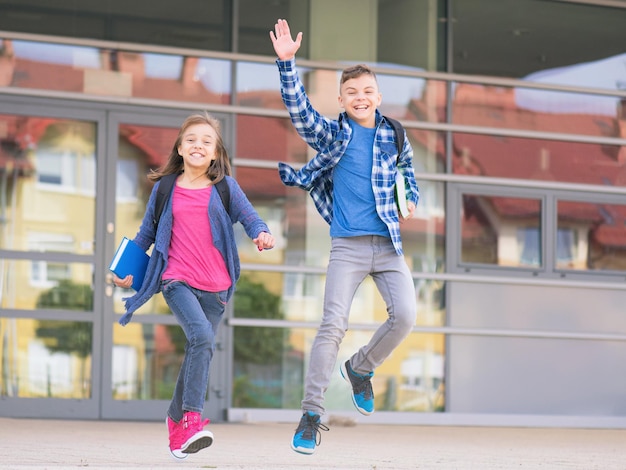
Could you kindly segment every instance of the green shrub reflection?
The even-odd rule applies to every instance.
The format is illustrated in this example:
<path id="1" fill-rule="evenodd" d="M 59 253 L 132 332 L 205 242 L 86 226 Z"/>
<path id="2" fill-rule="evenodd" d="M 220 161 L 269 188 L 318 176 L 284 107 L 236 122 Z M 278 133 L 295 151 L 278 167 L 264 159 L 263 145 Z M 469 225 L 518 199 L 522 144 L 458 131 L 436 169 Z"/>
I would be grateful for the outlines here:
<path id="1" fill-rule="evenodd" d="M 80 378 L 79 391 L 81 398 L 90 397 L 90 379 L 88 375 L 89 358 L 92 350 L 92 328 L 93 324 L 90 320 L 85 322 L 46 320 L 39 320 L 35 331 L 36 335 L 42 342 L 48 351 L 53 354 L 57 353 L 77 357 L 80 362 L 79 370 Z M 84 311 L 93 311 L 93 292 L 90 286 L 85 284 L 77 284 L 69 280 L 62 280 L 54 287 L 42 293 L 37 300 L 37 308 L 61 309 Z M 50 386 L 48 386 L 48 397 L 53 395 Z"/>

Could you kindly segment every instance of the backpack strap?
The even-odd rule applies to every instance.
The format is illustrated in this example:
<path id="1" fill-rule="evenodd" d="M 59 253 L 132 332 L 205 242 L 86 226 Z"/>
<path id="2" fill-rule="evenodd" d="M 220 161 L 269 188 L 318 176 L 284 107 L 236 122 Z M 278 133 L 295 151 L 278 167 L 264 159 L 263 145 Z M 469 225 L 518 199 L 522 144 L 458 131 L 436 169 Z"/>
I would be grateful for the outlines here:
<path id="1" fill-rule="evenodd" d="M 178 176 L 177 173 L 167 175 L 163 176 L 160 180 L 159 187 L 157 191 L 155 206 L 155 210 L 153 220 L 153 224 L 155 228 L 157 227 L 166 202 L 168 200 L 175 182 Z"/>
<path id="2" fill-rule="evenodd" d="M 390 117 L 384 116 L 387 121 L 391 124 L 394 129 L 396 140 L 397 147 L 398 151 L 398 158 L 402 152 L 404 145 L 404 128 L 400 122 Z"/>
<path id="3" fill-rule="evenodd" d="M 173 174 L 165 175 L 160 180 L 159 188 L 158 188 L 156 196 L 153 224 L 155 228 L 157 227 L 166 202 L 169 198 L 176 180 L 179 175 L 175 173 Z M 221 179 L 219 182 L 215 184 L 226 212 L 230 215 L 230 190 L 225 177 Z"/>
<path id="4" fill-rule="evenodd" d="M 230 189 L 227 182 L 225 177 L 215 184 L 221 199 L 223 205 L 228 215 L 230 216 Z"/>

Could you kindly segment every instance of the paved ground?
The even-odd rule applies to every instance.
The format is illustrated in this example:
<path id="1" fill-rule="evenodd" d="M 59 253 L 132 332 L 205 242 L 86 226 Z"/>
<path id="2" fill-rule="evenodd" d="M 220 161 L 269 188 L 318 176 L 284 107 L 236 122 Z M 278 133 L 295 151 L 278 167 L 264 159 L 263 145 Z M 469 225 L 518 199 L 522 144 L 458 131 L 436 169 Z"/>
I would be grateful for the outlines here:
<path id="1" fill-rule="evenodd" d="M 298 455 L 288 447 L 295 425 L 267 423 L 225 423 L 208 426 L 216 437 L 213 446 L 189 457 L 185 462 L 174 462 L 167 450 L 167 437 L 164 423 L 136 422 L 39 420 L 0 418 L 0 469 L 37 470 L 80 469 L 84 470 L 153 468 L 158 469 L 244 469 L 248 470 L 323 469 L 379 470 L 384 469 L 473 469 L 478 470 L 501 469 L 539 469 L 626 470 L 626 430 L 608 430 L 463 427 L 381 425 L 331 426 L 331 431 L 323 433 L 321 445 L 313 456 Z"/>

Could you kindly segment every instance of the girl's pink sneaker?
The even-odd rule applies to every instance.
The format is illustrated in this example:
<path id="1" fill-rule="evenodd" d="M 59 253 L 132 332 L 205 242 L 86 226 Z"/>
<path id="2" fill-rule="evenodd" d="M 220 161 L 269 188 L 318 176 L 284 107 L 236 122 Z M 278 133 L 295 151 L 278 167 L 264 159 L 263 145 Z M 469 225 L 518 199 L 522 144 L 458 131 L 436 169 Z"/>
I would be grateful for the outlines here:
<path id="1" fill-rule="evenodd" d="M 179 424 L 179 431 L 180 441 L 180 451 L 185 454 L 195 453 L 202 449 L 210 446 L 214 442 L 213 434 L 209 431 L 202 429 L 209 424 L 210 420 L 202 420 L 200 412 L 185 412 L 183 418 Z"/>
<path id="2" fill-rule="evenodd" d="M 172 456 L 174 458 L 177 460 L 183 460 L 187 458 L 188 454 L 181 451 L 181 447 L 182 443 L 181 439 L 182 433 L 182 424 L 174 422 L 168 415 L 165 420 L 167 425 L 169 436 L 169 449 Z"/>

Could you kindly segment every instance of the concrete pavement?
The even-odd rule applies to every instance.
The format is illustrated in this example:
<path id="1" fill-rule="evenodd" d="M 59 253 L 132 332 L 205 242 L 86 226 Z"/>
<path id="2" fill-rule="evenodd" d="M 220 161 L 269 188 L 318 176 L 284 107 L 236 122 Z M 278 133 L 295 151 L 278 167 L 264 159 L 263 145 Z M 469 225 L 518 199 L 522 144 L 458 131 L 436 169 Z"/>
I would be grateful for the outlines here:
<path id="1" fill-rule="evenodd" d="M 0 469 L 12 470 L 73 469 L 89 470 L 110 469 L 216 469 L 220 470 L 353 469 L 357 470 L 408 469 L 473 469 L 478 470 L 501 469 L 537 469 L 626 470 L 626 430 L 420 426 L 361 424 L 351 426 L 330 424 L 330 431 L 322 433 L 322 442 L 314 455 L 306 456 L 293 452 L 288 445 L 297 423 L 221 423 L 208 425 L 215 437 L 213 445 L 181 462 L 173 461 L 167 449 L 167 434 L 164 423 L 146 422 L 77 421 L 0 418 Z"/>

